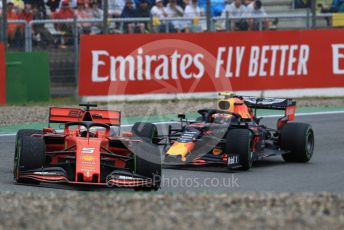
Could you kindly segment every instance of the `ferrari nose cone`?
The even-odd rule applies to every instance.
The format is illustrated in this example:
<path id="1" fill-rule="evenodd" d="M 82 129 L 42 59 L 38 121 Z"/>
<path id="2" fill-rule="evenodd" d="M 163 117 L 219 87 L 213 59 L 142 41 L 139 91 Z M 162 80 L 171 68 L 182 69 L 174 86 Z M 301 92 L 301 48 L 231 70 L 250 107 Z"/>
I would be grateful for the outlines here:
<path id="1" fill-rule="evenodd" d="M 101 140 L 96 139 L 88 140 L 84 138 L 79 138 L 77 142 L 77 148 L 76 146 L 77 151 L 76 158 L 76 177 L 79 182 L 99 182 L 100 166 L 100 151 L 99 151 L 101 144 Z"/>

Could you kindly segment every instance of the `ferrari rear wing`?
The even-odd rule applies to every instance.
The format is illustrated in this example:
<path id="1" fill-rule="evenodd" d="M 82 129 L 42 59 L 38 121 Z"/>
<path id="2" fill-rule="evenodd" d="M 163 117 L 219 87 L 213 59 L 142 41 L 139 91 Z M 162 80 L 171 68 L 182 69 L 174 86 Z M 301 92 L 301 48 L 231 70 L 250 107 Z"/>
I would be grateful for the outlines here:
<path id="1" fill-rule="evenodd" d="M 92 109 L 88 111 L 82 110 L 84 109 L 74 108 L 67 108 L 55 107 L 51 107 L 49 113 L 49 123 L 65 123 L 70 122 L 87 121 L 91 121 L 99 123 L 103 123 L 112 126 L 119 126 L 121 123 L 121 112 L 119 111 L 104 110 Z"/>

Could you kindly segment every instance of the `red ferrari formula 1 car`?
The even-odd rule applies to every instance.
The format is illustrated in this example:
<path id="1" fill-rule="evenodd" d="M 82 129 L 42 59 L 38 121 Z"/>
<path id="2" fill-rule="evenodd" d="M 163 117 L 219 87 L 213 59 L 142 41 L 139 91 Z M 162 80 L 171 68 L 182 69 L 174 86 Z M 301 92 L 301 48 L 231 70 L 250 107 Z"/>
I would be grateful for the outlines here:
<path id="1" fill-rule="evenodd" d="M 117 126 L 118 132 L 120 133 L 121 112 L 115 111 L 89 109 L 97 105 L 83 104 L 79 106 L 86 106 L 86 110 L 75 108 L 50 108 L 49 123 L 64 123 L 64 132 L 59 132 L 52 128 L 45 128 L 41 130 L 19 130 L 16 137 L 14 164 L 14 180 L 19 183 L 37 183 L 44 182 L 112 186 L 119 187 L 130 187 L 139 190 L 156 190 L 160 187 L 161 167 L 161 155 L 158 146 L 154 144 L 152 138 L 157 131 L 156 125 L 149 123 L 135 123 L 132 128 L 132 132 L 124 132 L 116 135 L 113 128 Z"/>
<path id="2" fill-rule="evenodd" d="M 292 162 L 307 162 L 311 159 L 314 148 L 314 133 L 310 124 L 291 122 L 295 117 L 296 102 L 290 99 L 264 98 L 238 96 L 231 93 L 221 93 L 222 97 L 218 102 L 218 109 L 204 109 L 197 111 L 201 115 L 196 121 L 188 122 L 183 114 L 179 114 L 181 128 L 175 129 L 170 128 L 167 137 L 164 164 L 177 166 L 188 165 L 223 165 L 231 168 L 240 168 L 246 170 L 250 169 L 253 162 L 270 156 L 281 155 L 285 161 Z M 260 124 L 261 118 L 256 117 L 256 109 L 285 110 L 285 115 L 278 119 L 276 128 L 269 128 L 262 124 Z"/>

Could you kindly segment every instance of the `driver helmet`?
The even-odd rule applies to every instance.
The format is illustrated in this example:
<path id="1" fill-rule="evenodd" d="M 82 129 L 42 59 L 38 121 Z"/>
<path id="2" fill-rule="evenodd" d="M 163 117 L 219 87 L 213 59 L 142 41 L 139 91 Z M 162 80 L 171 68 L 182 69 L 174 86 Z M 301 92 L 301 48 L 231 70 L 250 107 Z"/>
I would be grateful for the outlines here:
<path id="1" fill-rule="evenodd" d="M 81 126 L 79 130 L 79 133 L 82 135 L 86 136 L 87 132 L 87 128 L 85 126 Z M 95 136 L 97 132 L 97 128 L 95 127 L 91 127 L 89 130 L 90 137 Z"/>

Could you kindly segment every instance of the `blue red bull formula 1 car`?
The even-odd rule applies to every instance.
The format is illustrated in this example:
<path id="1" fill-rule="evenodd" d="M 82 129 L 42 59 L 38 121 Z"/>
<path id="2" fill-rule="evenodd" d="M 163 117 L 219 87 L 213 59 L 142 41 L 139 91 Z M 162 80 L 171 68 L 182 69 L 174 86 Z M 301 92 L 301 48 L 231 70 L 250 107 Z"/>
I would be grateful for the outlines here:
<path id="1" fill-rule="evenodd" d="M 177 166 L 188 165 L 221 165 L 226 166 L 231 169 L 236 168 L 247 170 L 252 167 L 253 162 L 270 156 L 281 155 L 284 160 L 288 162 L 307 162 L 311 159 L 314 149 L 314 133 L 311 125 L 304 123 L 290 122 L 295 119 L 296 102 L 290 99 L 266 98 L 261 98 L 245 96 L 240 96 L 230 93 L 221 93 L 221 98 L 218 102 L 218 109 L 202 109 L 197 112 L 201 115 L 196 121 L 188 122 L 183 114 L 179 115 L 181 127 L 176 129 L 169 128 L 168 134 L 165 138 L 165 153 L 164 164 Z M 256 109 L 280 110 L 284 110 L 284 116 L 280 117 L 275 128 L 270 128 L 260 124 L 261 119 L 256 116 Z"/>

